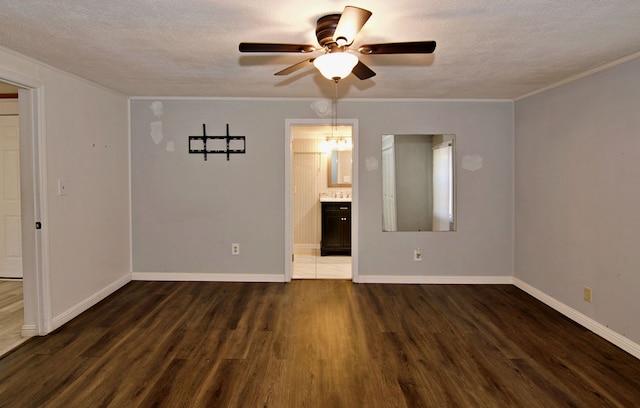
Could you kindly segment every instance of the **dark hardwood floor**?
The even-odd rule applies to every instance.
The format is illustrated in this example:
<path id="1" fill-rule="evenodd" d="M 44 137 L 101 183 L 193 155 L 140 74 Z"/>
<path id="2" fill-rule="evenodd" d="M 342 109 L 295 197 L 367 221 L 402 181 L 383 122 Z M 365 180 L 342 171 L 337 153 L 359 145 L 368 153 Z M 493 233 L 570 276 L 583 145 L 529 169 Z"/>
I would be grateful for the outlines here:
<path id="1" fill-rule="evenodd" d="M 398 285 L 364 284 L 326 280 L 272 284 L 183 282 L 133 282 L 49 336 L 30 340 L 0 360 L 0 407 L 425 407 L 640 407 L 640 361 L 576 324 L 511 285 Z"/>

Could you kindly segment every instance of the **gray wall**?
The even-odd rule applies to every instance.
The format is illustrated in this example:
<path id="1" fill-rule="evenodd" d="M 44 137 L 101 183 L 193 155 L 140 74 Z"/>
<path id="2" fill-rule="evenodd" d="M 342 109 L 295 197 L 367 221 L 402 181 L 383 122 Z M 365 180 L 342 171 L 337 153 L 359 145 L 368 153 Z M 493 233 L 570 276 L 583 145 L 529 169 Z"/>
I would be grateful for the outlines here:
<path id="1" fill-rule="evenodd" d="M 360 276 L 511 276 L 513 261 L 513 104 L 509 102 L 405 101 L 364 101 L 346 100 L 340 102 L 340 118 L 359 119 L 359 244 Z M 163 115 L 156 118 L 150 107 L 154 100 L 136 99 L 131 104 L 132 154 L 132 186 L 133 272 L 150 272 L 284 275 L 285 119 L 317 119 L 309 100 L 163 100 Z M 458 231 L 445 233 L 416 232 L 383 233 L 381 213 L 381 174 L 379 168 L 367 170 L 367 159 L 381 160 L 381 134 L 457 134 Z M 232 135 L 246 135 L 247 155 L 231 155 L 230 162 L 223 155 L 213 155 L 205 162 L 201 155 L 187 155 L 188 136 L 202 134 L 202 123 L 206 123 L 209 135 L 223 135 L 228 122 Z M 484 157 L 484 168 L 474 172 L 460 170 L 460 162 L 465 155 L 474 153 Z M 151 122 L 162 122 L 164 140 L 156 145 L 151 136 Z M 412 262 L 414 247 L 422 247 L 424 262 Z M 241 243 L 241 256 L 232 256 L 230 249 L 233 242 Z M 175 151 L 167 152 L 166 141 L 174 141 Z"/>
<path id="2" fill-rule="evenodd" d="M 128 98 L 10 51 L 0 48 L 0 79 L 12 79 L 16 82 L 24 81 L 41 90 L 40 117 L 34 114 L 33 123 L 21 112 L 21 145 L 27 149 L 31 148 L 29 127 L 37 127 L 43 140 L 38 146 L 43 156 L 42 183 L 46 191 L 42 206 L 42 262 L 44 289 L 43 312 L 54 328 L 63 324 L 130 280 L 129 195 Z M 25 289 L 25 327 L 36 326 L 37 306 L 35 258 L 34 208 L 30 207 L 22 215 L 28 214 L 28 224 L 23 230 Z M 32 151 L 21 149 L 23 208 L 34 201 L 33 167 L 25 171 Z M 64 179 L 69 193 L 63 197 L 57 194 L 58 179 Z M 21 110 L 29 106 L 23 90 L 21 94 Z"/>
<path id="3" fill-rule="evenodd" d="M 428 276 L 508 276 L 512 275 L 513 259 L 513 104 L 509 102 L 469 102 L 403 101 L 383 103 L 371 101 L 355 103 L 348 108 L 340 104 L 346 116 L 359 118 L 360 143 L 359 157 L 360 241 L 360 275 L 376 275 L 421 277 Z M 382 179 L 380 170 L 368 171 L 365 166 L 367 158 L 373 157 L 381 161 L 381 134 L 413 134 L 417 133 L 430 134 L 456 134 L 457 232 L 382 232 L 382 206 L 381 191 Z M 483 168 L 474 172 L 461 169 L 464 156 L 476 154 L 483 158 Z M 423 252 L 423 262 L 413 262 L 413 250 L 418 246 Z"/>
<path id="4" fill-rule="evenodd" d="M 395 156 L 397 231 L 431 231 L 433 227 L 433 148 L 431 138 L 427 139 L 422 135 L 401 135 L 400 137 L 396 136 L 394 144 Z"/>
<path id="5" fill-rule="evenodd" d="M 232 274 L 284 274 L 284 118 L 308 115 L 309 104 L 272 101 L 265 102 L 192 100 L 164 100 L 162 117 L 155 117 L 150 107 L 152 100 L 134 100 L 131 104 L 132 120 L 132 184 L 133 272 L 174 272 Z M 228 162 L 225 155 L 209 155 L 207 161 L 200 155 L 188 154 L 188 135 L 202 135 L 202 123 L 207 125 L 207 135 L 225 135 L 228 122 L 231 135 L 246 136 L 246 154 L 234 154 Z M 157 145 L 150 136 L 151 122 L 162 122 L 163 140 Z M 231 256 L 231 243 L 240 243 L 240 256 Z M 167 141 L 175 144 L 175 152 L 166 151 Z"/>
<path id="6" fill-rule="evenodd" d="M 128 141 L 127 98 L 78 79 L 43 69 L 43 80 L 46 84 L 45 110 L 46 128 L 48 216 L 51 296 L 54 327 L 67 321 L 70 309 L 74 315 L 101 296 L 106 296 L 105 289 L 111 285 L 119 286 L 130 280 L 129 201 L 129 150 Z M 59 178 L 65 181 L 68 195 L 59 196 L 57 192 Z"/>
<path id="7" fill-rule="evenodd" d="M 516 102 L 516 183 L 515 276 L 585 315 L 636 342 L 640 343 L 640 302 L 636 296 L 640 287 L 640 254 L 639 247 L 640 215 L 640 114 L 640 60 L 635 60 L 568 84 Z M 593 304 L 583 301 L 583 285 L 593 288 Z"/>

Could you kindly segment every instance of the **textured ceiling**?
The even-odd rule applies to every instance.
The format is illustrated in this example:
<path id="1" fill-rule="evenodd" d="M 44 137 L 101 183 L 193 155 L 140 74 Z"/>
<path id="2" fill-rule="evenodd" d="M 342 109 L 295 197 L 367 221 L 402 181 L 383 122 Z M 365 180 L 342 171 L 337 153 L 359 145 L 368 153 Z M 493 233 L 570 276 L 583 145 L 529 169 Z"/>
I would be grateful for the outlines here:
<path id="1" fill-rule="evenodd" d="M 316 18 L 341 11 L 345 5 L 354 5 L 374 12 L 354 44 L 424 40 L 436 40 L 437 48 L 433 55 L 372 55 L 359 57 L 378 74 L 371 79 L 360 81 L 352 75 L 339 82 L 339 97 L 360 98 L 516 98 L 640 52 L 640 0 L 378 0 L 302 2 L 298 0 L 263 1 L 259 0 L 39 0 L 0 0 L 0 45 L 130 96 L 293 97 L 332 97 L 335 92 L 334 83 L 323 78 L 312 66 L 285 77 L 273 76 L 276 72 L 309 56 L 295 54 L 240 54 L 237 47 L 240 41 L 257 42 L 316 43 L 314 34 Z"/>

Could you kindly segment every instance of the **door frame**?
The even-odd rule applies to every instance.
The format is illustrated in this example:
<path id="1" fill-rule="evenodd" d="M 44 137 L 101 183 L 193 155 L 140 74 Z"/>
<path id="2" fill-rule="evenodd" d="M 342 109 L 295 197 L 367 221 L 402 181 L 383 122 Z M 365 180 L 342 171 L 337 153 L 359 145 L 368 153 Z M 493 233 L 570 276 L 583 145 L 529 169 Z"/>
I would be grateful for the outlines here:
<path id="1" fill-rule="evenodd" d="M 285 227 L 285 246 L 284 263 L 285 267 L 284 282 L 290 282 L 292 274 L 293 246 L 293 225 L 292 221 L 293 213 L 292 175 L 293 161 L 293 136 L 292 127 L 296 125 L 305 125 L 309 126 L 318 125 L 332 125 L 331 120 L 309 119 L 285 119 L 285 126 Z M 352 281 L 356 283 L 359 281 L 358 264 L 358 203 L 359 199 L 358 188 L 359 177 L 358 176 L 358 138 L 359 134 L 358 125 L 358 119 L 337 119 L 337 125 L 344 125 L 351 126 L 352 130 L 352 202 L 351 206 L 352 210 L 351 222 L 352 236 L 351 246 L 352 274 Z"/>
<path id="2" fill-rule="evenodd" d="M 22 329 L 22 335 L 26 337 L 49 334 L 52 328 L 49 269 L 48 256 L 48 219 L 47 212 L 45 120 L 44 110 L 44 84 L 37 79 L 18 73 L 0 68 L 0 81 L 19 87 L 19 111 L 20 169 L 21 177 L 20 182 L 22 221 L 23 279 L 23 301 L 24 317 Z M 40 223 L 42 229 L 36 229 L 36 222 Z"/>

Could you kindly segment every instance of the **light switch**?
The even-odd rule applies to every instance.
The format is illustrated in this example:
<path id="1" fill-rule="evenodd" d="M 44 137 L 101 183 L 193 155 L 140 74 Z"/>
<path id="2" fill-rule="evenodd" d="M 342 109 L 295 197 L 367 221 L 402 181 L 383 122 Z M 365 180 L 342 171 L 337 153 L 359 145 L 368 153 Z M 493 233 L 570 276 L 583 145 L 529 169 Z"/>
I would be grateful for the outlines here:
<path id="1" fill-rule="evenodd" d="M 63 179 L 58 179 L 57 184 L 58 182 L 57 188 L 58 194 L 59 196 L 63 196 L 68 195 L 68 186 L 65 180 Z"/>

